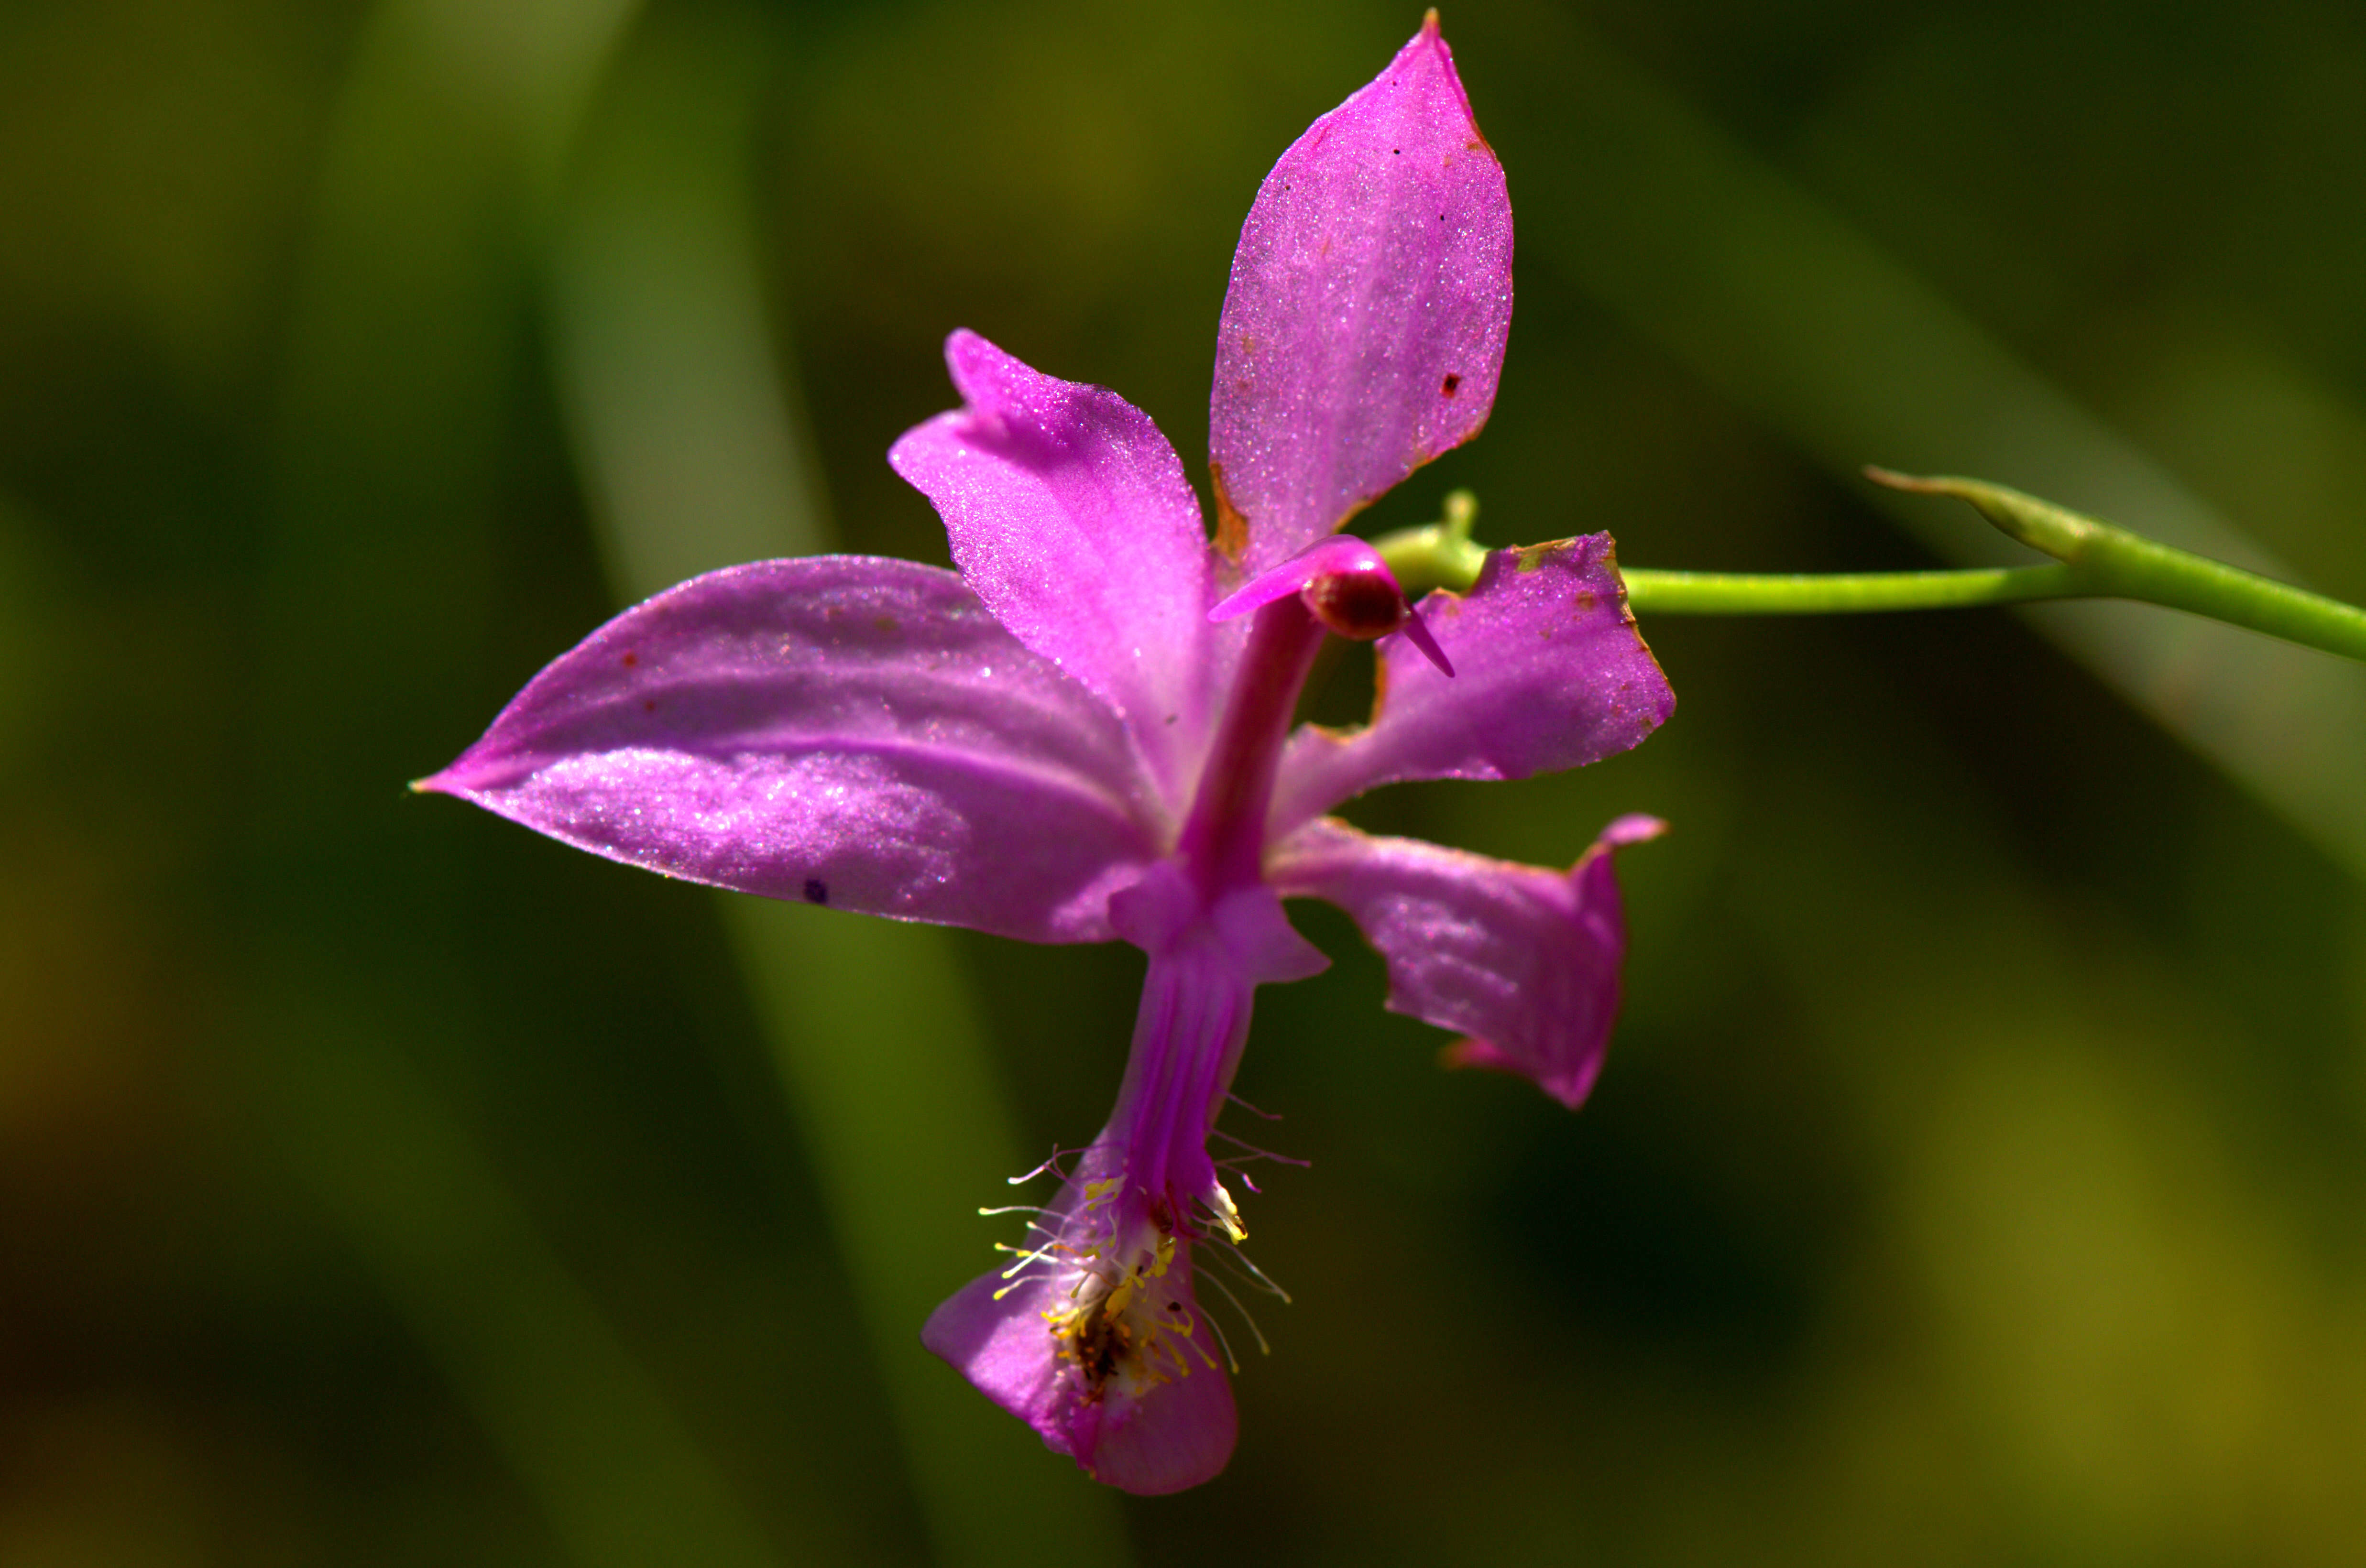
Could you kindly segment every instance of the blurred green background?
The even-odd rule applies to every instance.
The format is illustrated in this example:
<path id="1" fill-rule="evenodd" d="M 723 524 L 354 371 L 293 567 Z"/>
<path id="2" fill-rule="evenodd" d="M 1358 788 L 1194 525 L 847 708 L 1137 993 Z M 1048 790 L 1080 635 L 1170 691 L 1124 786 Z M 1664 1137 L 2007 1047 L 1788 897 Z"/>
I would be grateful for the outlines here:
<path id="1" fill-rule="evenodd" d="M 1218 1483 L 1152 1502 L 1093 1489 L 918 1348 L 927 1307 L 988 1262 L 1002 1177 L 1093 1131 L 1113 1094 L 1141 967 L 1132 949 L 1041 949 L 725 898 L 580 856 L 403 784 L 454 756 L 529 675 L 630 598 L 728 560 L 833 546 L 942 561 L 935 518 L 882 462 L 895 435 L 951 402 L 937 350 L 955 325 L 1144 406 L 1199 473 L 1214 322 L 1239 222 L 1267 166 L 1308 121 L 1374 74 L 1420 20 L 1414 6 L 760 5 L 757 0 L 21 0 L 0 10 L 0 1562 L 11 1564 L 1223 1562 L 2357 1562 L 2366 1551 L 2366 705 L 2357 670 L 2146 610 L 1645 625 L 1682 704 L 1644 748 L 1568 778 L 1387 790 L 1351 811 L 1366 825 L 1564 863 L 1617 812 L 1656 811 L 1674 832 L 1623 861 L 1634 935 L 1626 1017 L 1594 1100 L 1575 1117 L 1514 1081 L 1438 1073 L 1436 1032 L 1380 1012 L 1380 967 L 1332 911 L 1300 913 L 1334 970 L 1264 995 L 1240 1091 L 1288 1118 L 1263 1139 L 1311 1159 L 1249 1203 L 1254 1256 L 1294 1292 L 1241 1379 L 1242 1446 Z M 1857 463 L 1974 472 L 2366 599 L 2366 12 L 2323 5 L 1466 4 L 1444 19 L 1519 214 L 1519 311 L 1493 423 L 1371 513 L 1376 529 L 1423 521 L 1465 484 L 1494 543 L 1610 528 L 1633 564 L 1836 570 L 2000 557 L 1971 514 L 1869 493 Z M 1321 700 L 1356 711 L 1352 665 Z"/>

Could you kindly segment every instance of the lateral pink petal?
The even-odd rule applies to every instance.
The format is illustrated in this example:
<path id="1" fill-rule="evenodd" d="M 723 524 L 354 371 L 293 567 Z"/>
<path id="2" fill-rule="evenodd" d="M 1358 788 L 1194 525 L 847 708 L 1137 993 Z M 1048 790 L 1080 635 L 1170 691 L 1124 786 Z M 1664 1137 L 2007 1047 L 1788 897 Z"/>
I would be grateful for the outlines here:
<path id="1" fill-rule="evenodd" d="M 1179 818 L 1212 720 L 1212 701 L 1240 636 L 1208 625 L 1217 566 L 1198 506 L 1172 448 L 1147 416 L 1109 390 L 1044 376 L 971 331 L 957 331 L 947 341 L 946 362 L 966 405 L 907 431 L 888 454 L 896 472 L 930 498 L 946 522 L 953 558 L 970 587 L 1018 640 L 1093 691 L 1121 715 L 1159 782 L 1169 811 Z"/>
<path id="2" fill-rule="evenodd" d="M 1418 607 L 1457 674 L 1450 678 L 1401 637 L 1378 644 L 1380 692 L 1372 722 L 1355 732 L 1303 727 L 1290 738 L 1280 767 L 1269 830 L 1277 837 L 1358 792 L 1388 782 L 1419 778 L 1514 778 L 1580 766 L 1636 745 L 1673 712 L 1674 695 L 1628 614 L 1609 535 L 1596 534 L 1539 546 L 1494 552 L 1468 595 L 1433 592 Z"/>
<path id="3" fill-rule="evenodd" d="M 1334 528 L 1424 463 L 1470 438 L 1485 422 L 1496 392 L 1512 307 L 1512 220 L 1504 172 L 1477 126 L 1434 17 L 1379 77 L 1314 123 L 1284 154 L 1262 185 L 1242 232 L 1221 321 L 1211 405 L 1211 455 L 1223 517 L 1220 538 L 1246 524 L 1245 568 L 1255 575 Z"/>
<path id="4" fill-rule="evenodd" d="M 1664 826 L 1654 819 L 1630 815 L 1613 823 L 1568 873 L 1513 864 L 1410 839 L 1370 837 L 1333 818 L 1306 824 L 1278 851 L 1272 875 L 1284 895 L 1321 897 L 1346 909 L 1388 963 L 1391 1009 L 1469 1036 L 1448 1053 L 1451 1064 L 1493 1068 L 1527 1077 L 1572 1109 L 1583 1101 L 1597 1076 L 1618 1007 L 1627 929 L 1611 859 L 1614 848 L 1657 835 Z"/>
<path id="5" fill-rule="evenodd" d="M 783 899 L 1053 942 L 1108 939 L 1107 902 L 1155 856 L 1155 808 L 1120 722 L 1083 688 L 1016 642 L 952 572 L 903 561 L 836 556 L 755 563 L 704 576 L 625 611 L 540 673 L 457 762 L 417 787 L 456 795 L 578 847 L 676 877 Z"/>

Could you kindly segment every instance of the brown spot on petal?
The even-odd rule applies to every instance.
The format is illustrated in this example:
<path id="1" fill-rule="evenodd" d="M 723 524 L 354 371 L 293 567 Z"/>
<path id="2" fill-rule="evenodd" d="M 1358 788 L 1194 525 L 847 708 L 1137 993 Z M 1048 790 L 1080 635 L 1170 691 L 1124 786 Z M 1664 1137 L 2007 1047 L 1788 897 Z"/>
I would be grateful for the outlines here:
<path id="1" fill-rule="evenodd" d="M 1248 543 L 1249 520 L 1234 506 L 1226 487 L 1222 464 L 1211 462 L 1211 472 L 1218 518 L 1214 544 L 1217 549 L 1227 560 L 1236 565 L 1243 559 Z"/>
<path id="2" fill-rule="evenodd" d="M 1637 619 L 1628 601 L 1628 588 L 1617 565 L 1615 541 L 1606 541 L 1600 565 L 1609 573 L 1616 588 L 1617 604 L 1623 623 L 1630 629 L 1637 625 Z M 1650 651 L 1639 633 L 1636 633 L 1638 643 L 1649 655 Z"/>
<path id="3" fill-rule="evenodd" d="M 876 630 L 883 633 L 893 634 L 898 628 L 898 623 L 894 616 L 883 614 L 876 617 L 873 623 Z"/>
<path id="4" fill-rule="evenodd" d="M 1575 597 L 1576 607 L 1582 612 L 1590 612 L 1597 607 L 1599 598 L 1591 588 L 1580 591 Z"/>
<path id="5" fill-rule="evenodd" d="M 626 651 L 622 656 L 621 662 L 625 668 L 636 667 L 639 662 L 637 653 L 634 651 Z"/>
<path id="6" fill-rule="evenodd" d="M 1450 398 L 1456 396 L 1462 379 L 1459 374 L 1449 373 L 1444 376 L 1440 388 L 1441 396 Z"/>
<path id="7" fill-rule="evenodd" d="M 1490 159 L 1500 162 L 1500 158 L 1494 152 L 1482 129 L 1476 122 L 1475 115 L 1470 112 L 1466 104 L 1466 119 L 1470 138 L 1466 143 L 1466 147 L 1471 150 L 1484 151 Z"/>

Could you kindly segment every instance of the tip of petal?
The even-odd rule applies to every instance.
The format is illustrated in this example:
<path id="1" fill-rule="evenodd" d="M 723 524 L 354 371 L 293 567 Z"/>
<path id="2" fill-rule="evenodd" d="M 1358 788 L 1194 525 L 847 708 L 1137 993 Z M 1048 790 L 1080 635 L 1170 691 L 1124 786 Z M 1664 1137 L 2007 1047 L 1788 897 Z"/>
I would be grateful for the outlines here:
<path id="1" fill-rule="evenodd" d="M 960 327 L 948 335 L 944 347 L 944 356 L 951 380 L 964 400 L 974 406 L 983 401 L 994 401 L 990 395 L 991 385 L 1013 360 L 1011 356 L 974 330 Z"/>
<path id="2" fill-rule="evenodd" d="M 471 786 L 470 780 L 458 777 L 467 760 L 465 756 L 437 772 L 409 781 L 405 789 L 412 794 L 434 793 L 465 799 Z"/>
<path id="3" fill-rule="evenodd" d="M 1668 832 L 1668 824 L 1664 820 L 1644 813 L 1629 813 L 1614 820 L 1598 836 L 1597 843 L 1605 847 L 1617 848 L 1655 839 Z"/>
<path id="4" fill-rule="evenodd" d="M 1451 46 L 1444 39 L 1437 7 L 1430 7 L 1425 14 L 1421 28 L 1401 50 L 1391 66 L 1392 71 L 1424 55 L 1434 57 L 1436 65 L 1453 84 L 1466 117 L 1470 118 L 1475 131 L 1475 116 L 1471 115 L 1467 92 L 1461 85 L 1453 60 Z"/>
<path id="5" fill-rule="evenodd" d="M 532 764 L 506 756 L 482 740 L 446 767 L 435 773 L 410 781 L 406 789 L 413 794 L 436 793 L 482 803 L 482 793 L 513 784 L 532 772 Z"/>
<path id="6" fill-rule="evenodd" d="M 1487 1040 L 1471 1037 L 1454 1042 L 1439 1049 L 1439 1065 L 1448 1070 L 1473 1070 L 1492 1071 L 1527 1079 L 1572 1111 L 1578 1110 L 1588 1096 L 1600 1070 L 1603 1055 L 1597 1051 L 1567 1071 L 1545 1075 Z"/>
<path id="7" fill-rule="evenodd" d="M 1441 1067 L 1450 1070 L 1470 1070 L 1505 1071 L 1517 1071 L 1516 1068 L 1508 1056 L 1489 1041 L 1472 1037 L 1454 1041 L 1439 1048 L 1438 1060 Z"/>

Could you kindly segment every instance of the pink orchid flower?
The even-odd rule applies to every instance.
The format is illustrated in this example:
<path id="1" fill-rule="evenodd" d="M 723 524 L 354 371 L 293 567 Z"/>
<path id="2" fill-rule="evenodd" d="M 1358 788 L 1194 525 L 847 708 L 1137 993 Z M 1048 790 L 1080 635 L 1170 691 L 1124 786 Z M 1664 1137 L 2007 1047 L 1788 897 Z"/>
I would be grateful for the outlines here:
<path id="1" fill-rule="evenodd" d="M 1343 905 L 1388 962 L 1391 1007 L 1463 1034 L 1458 1060 L 1523 1073 L 1573 1107 L 1592 1086 L 1616 1012 L 1626 934 L 1609 851 L 1659 831 L 1651 818 L 1621 818 L 1565 873 L 1363 833 L 1323 813 L 1358 792 L 1399 779 L 1516 778 L 1584 764 L 1635 745 L 1670 714 L 1673 696 L 1630 620 L 1606 534 L 1493 554 L 1468 594 L 1434 593 L 1414 610 L 1371 546 L 1334 531 L 1421 464 L 1474 435 L 1493 407 L 1511 308 L 1512 223 L 1502 168 L 1478 130 L 1434 16 L 1378 78 L 1309 128 L 1266 179 L 1245 226 L 1220 326 L 1211 425 L 1218 523 L 1212 544 L 1176 454 L 1147 417 L 1108 390 L 1049 378 L 967 331 L 946 353 L 963 406 L 908 431 L 889 459 L 943 514 L 958 570 L 844 555 L 756 563 L 702 576 L 625 612 L 541 673 L 459 760 L 423 783 L 600 855 L 723 888 L 1044 942 L 1130 941 L 1149 955 L 1144 994 L 1115 1112 L 1039 1214 L 1015 1266 L 973 1282 L 930 1316 L 924 1342 L 1095 1478 L 1139 1494 L 1177 1491 L 1217 1474 L 1235 1441 L 1234 1397 L 1193 1287 L 1195 1249 L 1232 1249 L 1245 1233 L 1207 1145 L 1247 1037 L 1256 987 L 1313 975 L 1327 961 L 1290 926 L 1281 900 L 1313 896 Z M 1290 723 L 1313 655 L 1328 634 L 1377 640 L 1380 694 L 1369 724 L 1347 734 Z"/>

